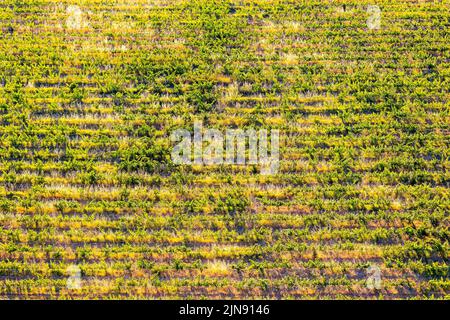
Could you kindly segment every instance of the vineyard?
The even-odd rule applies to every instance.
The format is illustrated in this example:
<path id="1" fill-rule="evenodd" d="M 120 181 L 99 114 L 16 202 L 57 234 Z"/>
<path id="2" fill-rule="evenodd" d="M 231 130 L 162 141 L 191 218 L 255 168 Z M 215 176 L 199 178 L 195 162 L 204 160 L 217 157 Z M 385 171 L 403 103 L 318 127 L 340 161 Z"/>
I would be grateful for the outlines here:
<path id="1" fill-rule="evenodd" d="M 450 2 L 410 0 L 134 0 L 0 0 L 0 299 L 450 299 L 450 153 Z M 257 164 L 183 165 L 173 163 L 171 133 L 180 128 L 192 129 L 195 120 L 212 129 L 278 129 L 280 133 L 280 164 L 276 174 L 261 174 Z M 379 7 L 380 25 L 373 28 L 369 6 Z M 67 285 L 76 274 L 81 278 L 76 286 Z"/>

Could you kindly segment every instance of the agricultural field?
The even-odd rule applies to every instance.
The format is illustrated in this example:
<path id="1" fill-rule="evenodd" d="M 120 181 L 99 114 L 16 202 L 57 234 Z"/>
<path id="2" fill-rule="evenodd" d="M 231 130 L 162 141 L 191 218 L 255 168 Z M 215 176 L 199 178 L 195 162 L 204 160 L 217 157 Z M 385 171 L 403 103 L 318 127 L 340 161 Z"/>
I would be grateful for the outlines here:
<path id="1" fill-rule="evenodd" d="M 222 0 L 0 0 L 0 299 L 449 299 L 450 125 L 450 1 L 386 0 Z M 280 131 L 279 168 L 275 174 L 262 174 L 258 165 L 220 164 L 177 164 L 173 162 L 171 133 L 180 128 L 192 129 L 195 120 L 215 129 L 276 129 Z"/>

